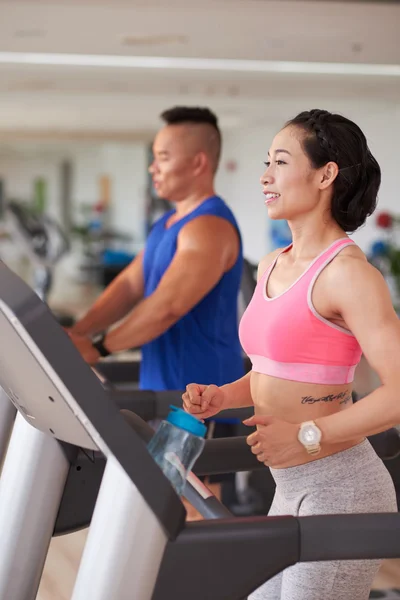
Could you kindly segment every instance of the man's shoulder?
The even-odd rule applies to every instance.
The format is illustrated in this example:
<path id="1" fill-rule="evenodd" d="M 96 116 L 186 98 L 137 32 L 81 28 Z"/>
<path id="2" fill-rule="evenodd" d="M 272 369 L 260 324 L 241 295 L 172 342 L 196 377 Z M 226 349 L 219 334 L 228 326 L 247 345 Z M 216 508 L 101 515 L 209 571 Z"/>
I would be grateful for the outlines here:
<path id="1" fill-rule="evenodd" d="M 216 194 L 207 198 L 199 205 L 193 216 L 197 218 L 203 215 L 212 215 L 227 219 L 236 223 L 236 219 L 232 209 L 224 199 L 220 196 Z"/>
<path id="2" fill-rule="evenodd" d="M 198 230 L 201 232 L 205 229 L 211 229 L 211 231 L 216 231 L 221 230 L 234 228 L 239 230 L 235 217 L 231 209 L 223 199 L 217 194 L 206 199 L 189 217 L 184 225 L 185 231 L 193 231 Z"/>
<path id="3" fill-rule="evenodd" d="M 194 238 L 198 238 L 205 242 L 214 237 L 224 236 L 224 238 L 228 237 L 237 236 L 237 229 L 232 221 L 220 215 L 214 214 L 201 214 L 184 224 L 179 233 L 179 238 L 181 239 L 190 236 Z"/>
<path id="4" fill-rule="evenodd" d="M 162 226 L 164 226 L 165 223 L 175 212 L 174 208 L 166 212 L 159 217 L 153 222 L 151 226 L 150 233 L 154 230 L 156 230 Z"/>

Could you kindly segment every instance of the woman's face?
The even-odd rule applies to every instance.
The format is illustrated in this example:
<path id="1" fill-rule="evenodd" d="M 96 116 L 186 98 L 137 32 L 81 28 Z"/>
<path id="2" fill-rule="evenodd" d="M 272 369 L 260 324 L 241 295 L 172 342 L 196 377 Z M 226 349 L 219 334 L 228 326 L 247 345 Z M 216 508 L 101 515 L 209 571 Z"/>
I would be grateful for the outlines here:
<path id="1" fill-rule="evenodd" d="M 320 196 L 320 185 L 322 176 L 321 169 L 314 169 L 301 144 L 303 134 L 302 130 L 294 126 L 288 126 L 282 130 L 275 136 L 268 154 L 265 172 L 261 178 L 261 182 L 269 217 L 273 219 L 285 219 L 290 221 L 308 213 L 317 207 Z"/>

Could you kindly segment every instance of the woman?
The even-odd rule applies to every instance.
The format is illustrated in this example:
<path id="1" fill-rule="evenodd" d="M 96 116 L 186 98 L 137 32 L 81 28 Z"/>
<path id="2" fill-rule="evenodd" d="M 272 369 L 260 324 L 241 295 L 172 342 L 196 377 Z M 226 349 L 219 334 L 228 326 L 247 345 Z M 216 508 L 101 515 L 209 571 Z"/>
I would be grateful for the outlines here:
<path id="1" fill-rule="evenodd" d="M 253 363 L 252 372 L 232 383 L 221 387 L 190 384 L 183 395 L 185 409 L 201 418 L 211 417 L 222 409 L 255 405 L 255 415 L 244 423 L 258 428 L 247 439 L 252 451 L 270 469 L 276 482 L 276 491 L 269 515 L 291 514 L 300 516 L 335 513 L 395 512 L 397 508 L 394 488 L 388 472 L 365 437 L 400 423 L 400 327 L 386 284 L 379 272 L 369 264 L 359 247 L 347 237 L 346 233 L 355 231 L 375 209 L 381 176 L 379 166 L 369 149 L 364 135 L 358 126 L 344 117 L 321 110 L 300 113 L 274 137 L 261 181 L 269 218 L 288 220 L 293 242 L 289 247 L 270 253 L 260 262 L 257 288 L 240 325 L 241 344 Z M 270 580 L 251 596 L 252 600 L 366 600 L 380 561 L 341 561 L 297 564 Z M 354 371 L 362 353 L 381 378 L 382 386 L 353 406 L 351 393 Z"/>

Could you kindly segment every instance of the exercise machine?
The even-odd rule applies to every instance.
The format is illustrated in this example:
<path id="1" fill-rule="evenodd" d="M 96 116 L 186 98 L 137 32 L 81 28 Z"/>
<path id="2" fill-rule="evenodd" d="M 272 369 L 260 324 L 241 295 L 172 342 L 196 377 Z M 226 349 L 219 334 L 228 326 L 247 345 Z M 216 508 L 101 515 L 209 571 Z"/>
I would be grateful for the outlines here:
<path id="1" fill-rule="evenodd" d="M 42 300 L 47 301 L 53 280 L 53 269 L 57 264 L 70 250 L 70 242 L 63 231 L 56 221 L 47 215 L 39 215 L 22 203 L 10 200 L 6 205 L 6 214 L 10 236 L 23 250 L 33 266 L 33 276 L 32 287 Z M 72 325 L 73 321 L 72 317 L 68 315 L 59 315 L 60 322 L 66 326 Z"/>
<path id="2" fill-rule="evenodd" d="M 43 301 L 47 301 L 53 279 L 53 270 L 56 265 L 70 250 L 69 242 L 65 234 L 56 221 L 48 216 L 37 214 L 26 205 L 16 201 L 9 201 L 5 206 L 5 212 L 6 222 L 5 231 L 11 239 L 26 256 L 29 260 L 33 268 L 33 276 L 31 284 L 34 290 Z M 4 393 L 0 388 L 0 463 L 5 453 L 15 417 L 16 411 Z M 74 323 L 71 315 L 60 313 L 55 316 L 63 325 L 70 326 Z"/>
<path id="3" fill-rule="evenodd" d="M 46 306 L 30 288 L 4 265 L 0 264 L 0 337 L 7 342 L 0 347 L 0 383 L 17 408 L 18 414 L 0 481 L 0 600 L 34 600 L 57 515 L 70 463 L 80 447 L 89 453 L 100 451 L 107 460 L 85 548 L 71 600 L 143 600 L 182 599 L 203 600 L 211 592 L 215 600 L 241 600 L 271 577 L 285 568 L 300 561 L 400 558 L 400 514 L 339 515 L 304 517 L 219 518 L 186 524 L 184 507 L 170 484 L 151 457 L 138 433 L 121 414 L 93 372 L 83 360 Z M 207 571 L 207 578 L 198 576 L 202 564 Z"/>

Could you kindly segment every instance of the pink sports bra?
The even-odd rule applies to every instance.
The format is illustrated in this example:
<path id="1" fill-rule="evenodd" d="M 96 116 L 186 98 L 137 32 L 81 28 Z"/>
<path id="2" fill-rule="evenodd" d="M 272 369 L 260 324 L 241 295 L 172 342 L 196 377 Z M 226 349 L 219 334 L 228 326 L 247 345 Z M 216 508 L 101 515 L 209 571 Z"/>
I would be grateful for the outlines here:
<path id="1" fill-rule="evenodd" d="M 355 369 L 360 360 L 362 352 L 359 343 L 350 331 L 332 323 L 317 313 L 312 303 L 312 292 L 315 281 L 322 271 L 345 246 L 355 243 L 347 237 L 334 242 L 314 260 L 305 271 L 287 290 L 272 298 L 267 297 L 268 279 L 280 255 L 290 249 L 291 245 L 286 248 L 278 255 L 259 280 L 252 298 L 240 322 L 239 334 L 242 347 L 251 360 L 253 371 L 278 378 L 296 381 L 323 384 L 345 384 L 353 381 Z"/>

